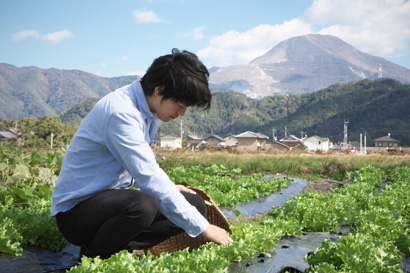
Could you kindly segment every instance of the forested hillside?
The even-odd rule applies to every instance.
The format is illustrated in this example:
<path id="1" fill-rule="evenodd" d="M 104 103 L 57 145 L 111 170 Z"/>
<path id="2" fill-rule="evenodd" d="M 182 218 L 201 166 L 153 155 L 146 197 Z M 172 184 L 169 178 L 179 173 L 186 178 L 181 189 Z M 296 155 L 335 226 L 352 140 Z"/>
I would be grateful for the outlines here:
<path id="1" fill-rule="evenodd" d="M 386 79 L 370 80 L 366 79 L 356 83 L 338 84 L 311 94 L 311 96 L 305 95 L 302 96 L 302 101 L 297 111 L 280 120 L 272 121 L 265 125 L 267 128 L 261 128 L 261 132 L 268 133 L 268 129 L 274 127 L 283 133 L 284 125 L 289 129 L 287 130 L 298 136 L 300 131 L 307 132 L 308 136 L 317 135 L 324 137 L 328 137 L 333 141 L 343 141 L 343 125 L 345 120 L 349 120 L 348 127 L 348 142 L 359 141 L 360 133 L 366 133 L 368 144 L 373 144 L 372 140 L 384 136 L 391 132 L 392 137 L 400 141 L 400 145 L 410 146 L 410 86 L 402 84 L 391 79 Z"/>
<path id="2" fill-rule="evenodd" d="M 84 99 L 92 97 L 101 97 L 117 88 L 130 83 L 137 79 L 137 76 L 126 76 L 111 78 L 100 77 L 92 74 L 77 70 L 42 69 L 35 67 L 23 67 L 21 68 L 6 64 L 0 64 L 0 121 L 3 119 L 10 119 L 17 120 L 25 117 L 36 118 L 46 115 L 53 114 L 60 114 L 68 110 L 83 101 Z"/>
<path id="3" fill-rule="evenodd" d="M 283 137 L 286 125 L 289 134 L 293 134 L 299 137 L 301 131 L 305 132 L 308 136 L 317 135 L 330 138 L 332 142 L 339 142 L 343 140 L 343 128 L 345 119 L 349 119 L 348 130 L 348 141 L 359 141 L 359 134 L 366 132 L 368 145 L 373 145 L 372 140 L 391 133 L 392 137 L 400 141 L 400 145 L 410 146 L 410 97 L 410 87 L 394 80 L 386 79 L 371 80 L 367 79 L 360 81 L 333 85 L 325 89 L 309 94 L 289 96 L 272 96 L 257 100 L 251 99 L 241 94 L 229 92 L 215 93 L 213 100 L 211 110 L 203 112 L 194 108 L 189 108 L 184 117 L 172 121 L 168 123 L 161 123 L 158 136 L 173 133 L 179 135 L 181 119 L 183 123 L 184 135 L 195 134 L 201 137 L 206 137 L 212 133 L 223 137 L 229 134 L 238 134 L 248 130 L 262 133 L 272 138 L 272 127 L 276 130 L 279 139 Z M 78 123 L 95 103 L 99 99 L 89 99 L 64 114 L 61 119 L 65 122 Z"/>

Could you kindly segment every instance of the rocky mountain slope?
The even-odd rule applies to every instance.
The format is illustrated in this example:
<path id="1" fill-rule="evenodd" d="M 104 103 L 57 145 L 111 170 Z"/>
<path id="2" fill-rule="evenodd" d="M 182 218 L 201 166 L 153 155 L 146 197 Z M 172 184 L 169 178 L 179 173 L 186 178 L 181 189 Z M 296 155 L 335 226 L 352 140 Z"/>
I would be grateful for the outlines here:
<path id="1" fill-rule="evenodd" d="M 286 40 L 276 46 L 264 55 L 257 58 L 248 64 L 216 68 L 210 68 L 210 85 L 212 93 L 219 92 L 232 91 L 246 95 L 251 98 L 260 98 L 276 95 L 291 95 L 309 93 L 325 88 L 333 84 L 360 80 L 364 78 L 377 79 L 379 71 L 379 64 L 382 64 L 383 78 L 392 78 L 404 83 L 410 83 L 410 70 L 392 63 L 384 59 L 361 52 L 336 37 L 325 35 L 315 35 L 311 34 Z M 0 120 L 5 119 L 17 120 L 26 117 L 38 117 L 50 114 L 61 114 L 88 98 L 99 98 L 119 87 L 130 83 L 137 79 L 137 76 L 127 76 L 112 78 L 105 78 L 77 70 L 42 69 L 35 67 L 17 67 L 7 64 L 0 64 Z"/>
<path id="2" fill-rule="evenodd" d="M 367 54 L 360 51 L 336 37 L 328 35 L 310 34 L 289 39 L 280 43 L 265 54 L 255 59 L 248 64 L 216 68 L 211 68 L 210 83 L 213 90 L 238 92 L 254 98 L 283 94 L 300 94 L 313 92 L 327 87 L 333 84 L 352 81 L 357 81 L 365 78 L 374 79 L 379 78 L 379 65 L 381 65 L 383 77 L 392 78 L 405 83 L 410 83 L 410 70 L 378 57 Z"/>

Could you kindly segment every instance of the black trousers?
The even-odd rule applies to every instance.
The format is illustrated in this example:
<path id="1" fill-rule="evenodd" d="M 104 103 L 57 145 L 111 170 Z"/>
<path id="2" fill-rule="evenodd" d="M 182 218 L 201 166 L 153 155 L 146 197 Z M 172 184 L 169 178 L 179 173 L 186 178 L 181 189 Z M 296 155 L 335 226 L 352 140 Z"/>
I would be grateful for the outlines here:
<path id="1" fill-rule="evenodd" d="M 94 257 L 99 256 L 104 259 L 121 250 L 126 249 L 130 251 L 137 249 L 144 249 L 149 248 L 171 237 L 185 231 L 170 221 L 159 211 L 157 200 L 151 195 L 142 191 L 130 189 L 121 189 L 117 190 L 106 190 L 78 204 L 70 210 L 66 212 L 61 212 L 56 215 L 57 225 L 63 236 L 71 243 L 81 247 L 82 254 L 88 257 Z M 206 206 L 203 198 L 197 195 L 183 192 L 181 192 L 189 203 L 196 207 L 201 214 L 206 216 Z"/>

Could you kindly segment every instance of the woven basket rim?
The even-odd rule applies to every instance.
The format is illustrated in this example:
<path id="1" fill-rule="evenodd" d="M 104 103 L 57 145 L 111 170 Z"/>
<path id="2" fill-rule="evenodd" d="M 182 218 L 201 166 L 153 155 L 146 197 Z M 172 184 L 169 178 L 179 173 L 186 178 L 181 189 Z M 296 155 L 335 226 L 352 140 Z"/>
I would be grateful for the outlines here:
<path id="1" fill-rule="evenodd" d="M 196 237 L 190 237 L 185 231 L 179 234 L 171 237 L 157 245 L 152 247 L 148 249 L 154 256 L 159 256 L 161 252 L 173 253 L 173 252 L 187 248 L 191 250 L 199 248 L 202 245 L 208 242 L 210 242 L 200 235 Z M 232 235 L 232 230 L 230 229 L 230 225 L 228 221 L 217 205 L 214 201 L 205 191 L 198 188 L 192 187 L 186 187 L 193 190 L 204 199 L 208 210 L 207 217 L 208 222 L 224 229 Z"/>
<path id="2" fill-rule="evenodd" d="M 207 204 L 207 206 L 213 206 L 211 207 L 215 209 L 215 211 L 218 215 L 222 221 L 226 226 L 225 230 L 232 234 L 232 229 L 231 231 L 229 222 L 218 206 L 214 201 L 205 191 L 198 188 L 192 187 L 188 187 L 188 188 L 193 190 L 198 194 L 202 196 L 206 202 L 207 201 L 211 204 Z M 207 200 L 205 200 L 205 199 L 209 199 Z"/>

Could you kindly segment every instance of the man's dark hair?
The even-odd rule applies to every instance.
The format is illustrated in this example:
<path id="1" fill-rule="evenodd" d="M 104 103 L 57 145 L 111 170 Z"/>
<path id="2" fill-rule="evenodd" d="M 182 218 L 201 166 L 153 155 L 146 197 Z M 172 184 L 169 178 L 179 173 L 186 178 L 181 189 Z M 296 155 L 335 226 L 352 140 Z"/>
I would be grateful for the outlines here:
<path id="1" fill-rule="evenodd" d="M 152 96 L 155 87 L 164 86 L 165 88 L 161 93 L 163 100 L 168 99 L 186 104 L 188 106 L 196 106 L 205 109 L 209 109 L 211 105 L 212 96 L 209 89 L 208 81 L 209 73 L 207 69 L 194 53 L 186 51 L 180 51 L 177 49 L 173 49 L 171 54 L 162 56 L 155 59 L 145 74 L 141 79 L 141 84 L 146 96 Z"/>

